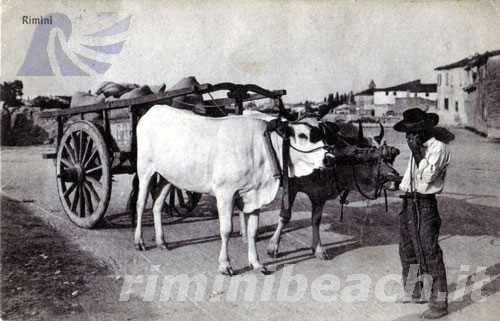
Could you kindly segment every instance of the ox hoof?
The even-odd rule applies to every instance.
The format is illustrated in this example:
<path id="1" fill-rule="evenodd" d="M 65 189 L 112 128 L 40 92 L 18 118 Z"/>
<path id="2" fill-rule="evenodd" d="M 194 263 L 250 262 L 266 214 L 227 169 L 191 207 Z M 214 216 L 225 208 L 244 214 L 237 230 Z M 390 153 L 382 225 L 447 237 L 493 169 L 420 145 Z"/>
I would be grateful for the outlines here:
<path id="1" fill-rule="evenodd" d="M 249 264 L 250 268 L 255 272 L 259 272 L 264 275 L 270 275 L 272 272 L 268 270 L 265 266 L 260 265 L 256 267 L 253 266 L 255 265 Z"/>
<path id="2" fill-rule="evenodd" d="M 224 267 L 219 267 L 219 272 L 224 275 L 231 276 L 235 275 L 234 274 L 234 271 L 231 266 L 226 266 Z"/>
<path id="3" fill-rule="evenodd" d="M 321 249 L 315 250 L 313 250 L 313 255 L 314 253 L 315 257 L 321 260 L 329 260 L 330 258 L 330 257 L 327 253 L 322 247 Z"/>
<path id="4" fill-rule="evenodd" d="M 160 243 L 157 243 L 157 247 L 160 249 L 165 250 L 169 250 L 168 247 L 167 243 L 164 241 Z"/>
<path id="5" fill-rule="evenodd" d="M 278 246 L 274 245 L 270 245 L 269 247 L 268 245 L 267 252 L 268 256 L 272 258 L 278 258 L 279 255 Z"/>
<path id="6" fill-rule="evenodd" d="M 145 245 L 143 241 L 140 242 L 135 244 L 135 246 L 136 250 L 141 251 L 145 251 L 146 249 Z"/>

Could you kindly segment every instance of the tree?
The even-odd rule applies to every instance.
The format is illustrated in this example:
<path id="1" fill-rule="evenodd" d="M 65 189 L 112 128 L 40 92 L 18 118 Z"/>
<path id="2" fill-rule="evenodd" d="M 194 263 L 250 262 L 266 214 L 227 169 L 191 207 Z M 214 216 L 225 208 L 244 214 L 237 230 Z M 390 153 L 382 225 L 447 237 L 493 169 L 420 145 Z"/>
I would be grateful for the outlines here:
<path id="1" fill-rule="evenodd" d="M 371 81 L 370 79 L 369 87 L 367 88 L 371 89 L 375 89 L 376 87 L 376 85 L 373 79 Z"/>
<path id="2" fill-rule="evenodd" d="M 335 102 L 333 93 L 331 93 L 328 95 L 327 104 L 330 107 L 334 107 L 334 102 Z"/>
<path id="3" fill-rule="evenodd" d="M 311 104 L 307 99 L 304 104 L 305 108 L 305 112 L 309 112 L 313 111 L 311 109 Z"/>
<path id="4" fill-rule="evenodd" d="M 23 82 L 19 80 L 15 80 L 11 82 L 5 82 L 2 84 L 0 84 L 0 101 L 4 101 L 6 106 L 14 107 L 16 106 L 20 106 L 22 102 L 21 100 L 23 94 L 22 90 L 23 90 Z"/>
<path id="5" fill-rule="evenodd" d="M 350 104 L 355 104 L 355 97 L 353 91 L 351 90 L 349 94 L 350 98 Z"/>

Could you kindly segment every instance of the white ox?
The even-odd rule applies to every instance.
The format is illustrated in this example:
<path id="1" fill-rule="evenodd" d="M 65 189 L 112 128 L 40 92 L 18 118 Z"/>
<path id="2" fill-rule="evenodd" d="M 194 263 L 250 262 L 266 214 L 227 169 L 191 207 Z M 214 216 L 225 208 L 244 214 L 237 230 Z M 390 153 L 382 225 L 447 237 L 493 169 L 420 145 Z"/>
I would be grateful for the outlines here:
<path id="1" fill-rule="evenodd" d="M 141 119 L 137 127 L 137 172 L 139 180 L 139 192 L 137 204 L 137 224 L 135 234 L 135 246 L 142 251 L 145 247 L 142 236 L 141 221 L 151 177 L 157 172 L 164 178 L 157 192 L 153 194 L 153 210 L 156 242 L 158 246 L 166 248 L 161 221 L 161 209 L 168 190 L 168 183 L 189 191 L 209 194 L 216 197 L 219 216 L 221 243 L 218 268 L 221 273 L 231 275 L 233 272 L 227 252 L 229 237 L 232 227 L 232 214 L 236 194 L 240 196 L 244 204 L 243 211 L 248 227 L 247 231 L 248 243 L 248 258 L 251 268 L 265 270 L 257 256 L 255 236 L 257 232 L 260 208 L 274 199 L 279 189 L 279 178 L 274 176 L 272 159 L 267 149 L 264 133 L 268 122 L 254 117 L 234 116 L 219 118 L 208 118 L 199 116 L 189 112 L 165 106 L 153 106 Z M 292 146 L 302 150 L 316 150 L 310 153 L 300 153 L 291 148 L 289 171 L 291 177 L 309 175 L 314 169 L 322 167 L 325 151 L 321 148 L 324 144 L 322 140 L 315 137 L 311 140 L 312 127 L 306 124 L 292 124 L 286 129 Z M 275 132 L 271 132 L 272 144 L 281 166 L 282 136 Z"/>

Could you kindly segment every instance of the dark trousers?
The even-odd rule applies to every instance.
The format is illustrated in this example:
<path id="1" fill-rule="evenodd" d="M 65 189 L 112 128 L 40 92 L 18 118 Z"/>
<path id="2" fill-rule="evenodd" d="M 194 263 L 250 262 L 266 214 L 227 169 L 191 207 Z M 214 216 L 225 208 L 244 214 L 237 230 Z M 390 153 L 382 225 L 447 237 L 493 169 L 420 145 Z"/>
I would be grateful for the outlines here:
<path id="1" fill-rule="evenodd" d="M 403 200 L 403 208 L 400 214 L 400 232 L 399 253 L 402 266 L 402 276 L 406 294 L 415 298 L 422 295 L 429 300 L 429 307 L 437 309 L 447 308 L 447 300 L 448 292 L 447 287 L 446 272 L 443 260 L 442 251 L 438 243 L 439 233 L 441 222 L 437 207 L 437 203 L 435 195 L 422 195 L 418 194 L 415 201 L 408 194 Z M 428 285 L 430 288 L 430 296 L 429 291 Z"/>

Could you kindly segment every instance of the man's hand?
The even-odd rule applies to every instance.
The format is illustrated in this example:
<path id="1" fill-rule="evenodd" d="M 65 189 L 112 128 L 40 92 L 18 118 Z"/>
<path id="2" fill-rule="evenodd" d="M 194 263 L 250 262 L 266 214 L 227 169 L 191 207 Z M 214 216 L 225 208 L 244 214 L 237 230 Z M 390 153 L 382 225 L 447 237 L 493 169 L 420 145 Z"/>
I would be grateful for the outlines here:
<path id="1" fill-rule="evenodd" d="M 407 135 L 407 142 L 410 149 L 417 164 L 418 165 L 423 158 L 422 145 L 422 143 L 419 135 L 415 134 L 411 135 Z"/>

